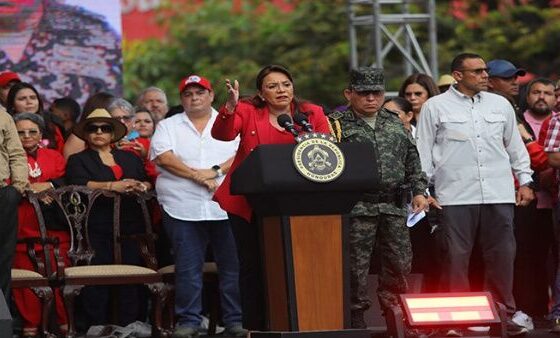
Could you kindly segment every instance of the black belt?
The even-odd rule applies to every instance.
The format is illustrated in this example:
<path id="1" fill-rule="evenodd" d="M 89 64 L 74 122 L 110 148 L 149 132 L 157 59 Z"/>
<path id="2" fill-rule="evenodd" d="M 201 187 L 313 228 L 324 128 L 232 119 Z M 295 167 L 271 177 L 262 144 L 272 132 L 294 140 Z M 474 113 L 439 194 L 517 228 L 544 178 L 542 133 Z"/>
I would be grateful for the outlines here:
<path id="1" fill-rule="evenodd" d="M 383 192 L 385 193 L 368 193 L 364 194 L 363 201 L 371 203 L 388 203 L 392 204 L 401 205 L 402 203 L 402 194 L 398 193 L 389 193 Z"/>

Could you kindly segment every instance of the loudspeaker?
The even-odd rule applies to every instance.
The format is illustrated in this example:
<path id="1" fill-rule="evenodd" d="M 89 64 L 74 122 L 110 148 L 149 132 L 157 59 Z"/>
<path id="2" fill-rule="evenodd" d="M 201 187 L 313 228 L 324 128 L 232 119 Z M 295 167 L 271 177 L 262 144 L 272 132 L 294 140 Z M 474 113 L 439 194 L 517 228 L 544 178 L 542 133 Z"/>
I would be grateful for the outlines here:
<path id="1" fill-rule="evenodd" d="M 247 338 L 371 338 L 372 331 L 367 330 L 353 330 L 323 331 L 295 332 L 251 332 Z"/>
<path id="2" fill-rule="evenodd" d="M 12 318 L 2 291 L 0 289 L 0 337 L 12 337 L 13 333 L 12 324 Z"/>

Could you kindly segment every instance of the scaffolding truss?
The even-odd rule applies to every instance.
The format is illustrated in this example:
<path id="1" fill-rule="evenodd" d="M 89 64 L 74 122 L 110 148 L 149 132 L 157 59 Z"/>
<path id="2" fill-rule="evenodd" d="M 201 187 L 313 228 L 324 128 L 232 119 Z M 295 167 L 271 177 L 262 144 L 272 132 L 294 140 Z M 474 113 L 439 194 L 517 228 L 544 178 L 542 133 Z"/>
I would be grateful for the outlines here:
<path id="1" fill-rule="evenodd" d="M 407 75 L 417 72 L 425 73 L 437 79 L 438 74 L 436 15 L 435 0 L 348 0 L 347 4 L 348 8 L 350 48 L 350 67 L 355 68 L 361 66 L 373 66 L 383 68 L 387 57 L 391 51 L 396 50 L 402 59 L 403 71 Z M 419 41 L 418 34 L 423 32 L 423 41 Z M 422 43 L 428 43 L 430 48 L 422 48 Z M 396 53 L 392 53 L 393 58 Z M 428 53 L 428 58 L 424 55 Z"/>

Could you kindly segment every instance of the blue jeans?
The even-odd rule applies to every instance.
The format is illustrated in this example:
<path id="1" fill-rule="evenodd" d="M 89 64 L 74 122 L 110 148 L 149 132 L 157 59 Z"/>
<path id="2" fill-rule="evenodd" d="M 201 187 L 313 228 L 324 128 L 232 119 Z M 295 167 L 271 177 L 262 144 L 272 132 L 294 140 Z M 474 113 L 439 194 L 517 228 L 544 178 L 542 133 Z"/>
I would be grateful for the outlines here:
<path id="1" fill-rule="evenodd" d="M 228 220 L 212 221 L 185 221 L 173 218 L 164 211 L 163 216 L 163 224 L 173 245 L 175 265 L 175 312 L 177 319 L 177 326 L 199 327 L 201 322 L 203 275 L 203 267 L 207 245 L 211 244 L 215 261 L 218 267 L 220 296 L 223 317 L 222 318 L 225 327 L 231 327 L 241 325 L 242 321 L 239 286 L 239 265 L 235 243 L 230 225 Z"/>

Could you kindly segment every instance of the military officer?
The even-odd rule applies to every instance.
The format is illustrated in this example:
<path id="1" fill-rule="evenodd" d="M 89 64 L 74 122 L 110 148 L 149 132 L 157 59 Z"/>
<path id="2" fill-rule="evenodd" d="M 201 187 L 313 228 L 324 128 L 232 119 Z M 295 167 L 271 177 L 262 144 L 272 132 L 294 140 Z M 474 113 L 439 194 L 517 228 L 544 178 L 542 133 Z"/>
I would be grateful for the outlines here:
<path id="1" fill-rule="evenodd" d="M 427 179 L 422 171 L 418 153 L 411 135 L 404 127 L 397 113 L 381 108 L 384 101 L 384 75 L 382 69 L 368 67 L 350 71 L 350 83 L 344 94 L 349 103 L 348 110 L 329 114 L 329 118 L 334 136 L 341 142 L 367 142 L 374 146 L 377 156 L 377 169 L 380 179 L 379 190 L 368 193 L 356 205 L 351 212 L 350 242 L 351 298 L 352 328 L 365 328 L 364 313 L 372 304 L 367 295 L 367 277 L 376 241 L 381 258 L 382 267 L 379 277 L 378 297 L 383 310 L 398 304 L 397 295 L 407 291 L 406 275 L 410 272 L 412 255 L 409 234 L 406 224 L 407 211 L 406 200 L 412 190 L 412 207 L 414 212 L 420 212 L 429 206 L 424 194 L 427 187 Z"/>

